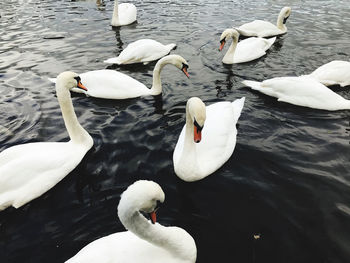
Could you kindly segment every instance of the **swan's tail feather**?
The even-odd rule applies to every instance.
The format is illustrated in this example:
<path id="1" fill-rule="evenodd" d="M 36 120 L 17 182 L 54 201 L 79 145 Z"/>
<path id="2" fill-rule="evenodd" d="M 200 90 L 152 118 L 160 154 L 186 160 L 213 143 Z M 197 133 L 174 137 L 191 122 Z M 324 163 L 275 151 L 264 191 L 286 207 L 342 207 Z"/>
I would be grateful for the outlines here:
<path id="1" fill-rule="evenodd" d="M 261 82 L 246 80 L 245 80 L 241 82 L 243 83 L 241 84 L 245 84 L 244 85 L 249 87 L 255 90 L 260 90 L 261 88 Z"/>
<path id="2" fill-rule="evenodd" d="M 56 83 L 56 78 L 48 78 L 49 81 L 53 83 Z"/>
<path id="3" fill-rule="evenodd" d="M 236 99 L 236 100 L 232 102 L 232 104 L 234 111 L 234 121 L 237 122 L 241 114 L 241 112 L 244 106 L 245 98 L 245 97 L 240 98 L 242 99 Z"/>
<path id="4" fill-rule="evenodd" d="M 118 64 L 118 65 L 122 64 L 122 60 L 121 62 L 120 59 L 117 57 L 113 57 L 115 58 L 110 58 L 102 62 L 109 64 Z"/>
<path id="5" fill-rule="evenodd" d="M 266 40 L 269 42 L 268 48 L 270 48 L 274 43 L 276 39 L 276 37 L 271 38 Z"/>
<path id="6" fill-rule="evenodd" d="M 8 193 L 6 193 L 1 195 L 0 196 L 0 211 L 1 211 L 12 205 L 12 201 L 11 198 L 10 198 Z"/>
<path id="7" fill-rule="evenodd" d="M 166 45 L 166 46 L 169 50 L 170 51 L 176 48 L 176 44 L 172 44 L 174 43 L 170 44 Z"/>

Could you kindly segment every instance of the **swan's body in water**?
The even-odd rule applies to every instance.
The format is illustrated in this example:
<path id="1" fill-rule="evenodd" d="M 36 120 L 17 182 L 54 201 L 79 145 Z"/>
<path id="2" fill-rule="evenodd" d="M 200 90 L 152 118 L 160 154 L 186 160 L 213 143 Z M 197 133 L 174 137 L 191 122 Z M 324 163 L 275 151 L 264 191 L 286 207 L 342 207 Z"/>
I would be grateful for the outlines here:
<path id="1" fill-rule="evenodd" d="M 219 50 L 222 50 L 226 42 L 232 39 L 232 43 L 229 48 L 222 60 L 223 64 L 227 64 L 242 63 L 251 61 L 259 58 L 265 55 L 267 50 L 272 46 L 276 39 L 275 37 L 270 39 L 261 38 L 253 37 L 238 42 L 239 37 L 239 33 L 234 29 L 227 29 L 221 34 L 220 41 L 220 46 Z"/>
<path id="2" fill-rule="evenodd" d="M 313 78 L 308 76 L 302 76 L 300 77 L 281 77 L 269 79 L 262 82 L 252 81 L 246 80 L 241 82 L 245 85 L 264 94 L 277 98 L 279 101 L 301 106 L 312 108 L 332 111 L 350 109 L 350 101 L 337 94 Z"/>
<path id="3" fill-rule="evenodd" d="M 72 258 L 65 263 L 137 263 L 194 263 L 196 260 L 196 246 L 192 237 L 184 229 L 177 227 L 165 227 L 155 222 L 156 218 L 157 202 L 164 202 L 165 196 L 160 186 L 152 181 L 140 180 L 129 186 L 127 190 L 122 194 L 120 202 L 118 206 L 118 215 L 121 222 L 128 231 L 116 233 L 99 239 L 89 244 L 80 251 Z M 148 221 L 140 212 L 149 213 L 152 221 Z"/>
<path id="4" fill-rule="evenodd" d="M 63 72 L 58 76 L 56 86 L 57 96 L 62 113 L 66 128 L 70 137 L 70 141 L 66 142 L 39 142 L 16 145 L 7 149 L 0 153 L 0 211 L 9 206 L 17 208 L 40 196 L 58 183 L 78 165 L 86 153 L 93 146 L 93 141 L 91 137 L 79 123 L 74 111 L 70 95 L 70 89 L 77 87 L 82 89 L 86 89 L 81 83 L 78 75 L 72 72 Z"/>
<path id="5" fill-rule="evenodd" d="M 111 24 L 113 26 L 121 26 L 128 25 L 136 21 L 137 11 L 135 5 L 128 3 L 126 3 L 118 4 L 118 0 L 114 0 L 114 7 Z"/>
<path id="6" fill-rule="evenodd" d="M 176 44 L 172 44 L 164 45 L 157 41 L 150 39 L 142 39 L 131 43 L 122 51 L 118 57 L 111 58 L 104 61 L 104 63 L 123 65 L 128 64 L 138 63 L 142 63 L 146 64 L 152 61 L 157 60 L 162 57 L 170 53 L 170 51 L 176 47 Z"/>
<path id="7" fill-rule="evenodd" d="M 207 106 L 197 97 L 193 97 L 188 100 L 186 107 L 186 123 L 181 132 L 173 154 L 173 161 L 175 173 L 182 179 L 189 182 L 199 180 L 211 174 L 221 167 L 231 156 L 234 150 L 236 143 L 236 137 L 237 133 L 236 124 L 239 118 L 244 105 L 245 98 L 238 99 L 233 102 L 218 102 L 211 105 Z"/>
<path id="8" fill-rule="evenodd" d="M 321 66 L 314 71 L 308 76 L 310 76 L 314 78 L 318 81 L 327 86 L 335 85 L 339 85 L 343 87 L 350 85 L 350 62 L 346 61 L 339 61 L 335 60 Z"/>
<path id="9" fill-rule="evenodd" d="M 164 66 L 168 64 L 171 64 L 182 70 L 187 77 L 189 77 L 187 72 L 188 64 L 185 59 L 178 55 L 169 55 L 164 57 L 157 62 L 153 71 L 153 84 L 151 89 L 147 88 L 145 85 L 125 74 L 112 70 L 96 70 L 80 74 L 81 79 L 88 90 L 84 93 L 92 97 L 110 99 L 125 99 L 134 98 L 142 96 L 152 95 L 154 96 L 162 93 L 162 88 L 160 74 Z M 74 89 L 71 91 L 82 93 L 82 90 Z M 57 80 L 48 78 L 50 81 L 54 82 Z"/>
<path id="10" fill-rule="evenodd" d="M 291 13 L 291 8 L 289 7 L 285 7 L 281 9 L 281 10 L 277 20 L 277 24 L 275 25 L 269 22 L 261 20 L 255 20 L 251 22 L 244 24 L 237 28 L 234 28 L 242 35 L 248 37 L 256 36 L 261 37 L 269 37 L 281 35 L 286 33 L 287 32 L 287 28 L 285 24 Z"/>

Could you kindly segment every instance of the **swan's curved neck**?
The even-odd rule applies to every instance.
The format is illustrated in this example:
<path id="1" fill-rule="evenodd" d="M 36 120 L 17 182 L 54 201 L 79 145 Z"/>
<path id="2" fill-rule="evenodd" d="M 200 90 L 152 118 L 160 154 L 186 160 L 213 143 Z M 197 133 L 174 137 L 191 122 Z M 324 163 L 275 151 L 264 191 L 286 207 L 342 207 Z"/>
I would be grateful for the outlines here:
<path id="1" fill-rule="evenodd" d="M 280 12 L 280 13 L 277 19 L 277 26 L 280 30 L 285 31 L 287 31 L 287 28 L 284 23 L 283 24 L 285 14 L 284 12 Z"/>
<path id="2" fill-rule="evenodd" d="M 169 60 L 167 57 L 164 57 L 157 62 L 153 71 L 153 82 L 151 90 L 151 95 L 158 95 L 162 93 L 161 75 L 160 77 L 160 75 L 163 68 L 166 64 L 173 64 L 173 63 L 170 58 Z"/>
<path id="3" fill-rule="evenodd" d="M 79 123 L 74 110 L 69 90 L 59 84 L 56 84 L 57 86 L 56 90 L 57 96 L 63 117 L 66 128 L 70 137 L 71 141 L 78 143 L 85 143 L 90 145 L 92 142 L 92 138 L 84 128 Z"/>
<path id="4" fill-rule="evenodd" d="M 184 248 L 182 242 L 181 237 L 173 235 L 175 234 L 170 229 L 159 224 L 152 224 L 140 213 L 136 207 L 128 207 L 127 210 L 122 213 L 117 213 L 122 223 L 125 227 L 127 229 L 142 239 L 147 241 L 154 245 L 161 247 L 165 249 L 177 257 L 187 257 L 183 252 Z"/>
<path id="5" fill-rule="evenodd" d="M 119 24 L 119 20 L 118 5 L 118 0 L 114 0 L 114 8 L 112 17 L 112 21 L 111 24 L 113 25 L 117 25 Z"/>
<path id="6" fill-rule="evenodd" d="M 189 106 L 187 103 L 186 108 L 186 125 L 185 132 L 184 147 L 184 151 L 188 152 L 195 148 L 194 137 L 194 125 L 192 121 L 192 119 L 189 112 Z"/>
<path id="7" fill-rule="evenodd" d="M 231 44 L 222 61 L 225 63 L 230 64 L 232 63 L 234 59 L 234 55 L 238 42 L 238 40 L 236 38 L 232 37 L 232 41 L 233 40 Z"/>

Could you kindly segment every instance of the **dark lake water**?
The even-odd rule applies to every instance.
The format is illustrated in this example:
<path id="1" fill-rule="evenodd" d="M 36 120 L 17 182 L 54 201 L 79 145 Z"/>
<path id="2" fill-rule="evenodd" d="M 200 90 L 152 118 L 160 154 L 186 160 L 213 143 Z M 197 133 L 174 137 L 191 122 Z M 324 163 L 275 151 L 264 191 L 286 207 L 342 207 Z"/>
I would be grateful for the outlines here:
<path id="1" fill-rule="evenodd" d="M 158 215 L 160 224 L 181 226 L 195 238 L 198 250 L 197 262 L 306 262 L 350 262 L 350 111 L 327 112 L 281 103 L 272 98 L 250 90 L 239 83 L 244 79 L 261 80 L 274 77 L 307 74 L 319 66 L 334 59 L 350 60 L 350 6 L 348 0 L 276 1 L 228 1 L 224 0 L 132 1 L 138 8 L 138 23 L 115 30 L 109 26 L 114 1 L 106 1 L 101 4 L 92 1 L 44 0 L 38 1 L 4 0 L 0 6 L 0 151 L 16 144 L 39 141 L 66 141 L 68 136 L 62 119 L 53 84 L 46 79 L 68 69 L 78 73 L 107 67 L 103 60 L 118 55 L 130 42 L 143 38 L 152 38 L 164 43 L 177 43 L 177 49 L 173 52 L 186 58 L 190 66 L 188 79 L 176 68 L 169 66 L 162 71 L 163 95 L 122 101 L 105 100 L 73 95 L 73 103 L 80 122 L 94 139 L 94 146 L 77 168 L 55 187 L 42 196 L 17 210 L 12 208 L 0 212 L 0 262 L 62 262 L 71 257 L 86 244 L 105 235 L 124 230 L 116 215 L 120 194 L 137 179 L 150 179 L 160 184 L 167 198 Z M 172 153 L 185 120 L 185 105 L 188 98 L 198 95 L 207 105 L 219 101 L 230 101 L 245 96 L 246 101 L 239 123 L 236 149 L 228 162 L 212 175 L 198 182 L 186 183 L 177 178 L 173 170 Z M 220 34 L 225 28 L 258 18 L 275 22 L 280 9 L 287 5 L 292 6 L 292 13 L 287 23 L 288 33 L 278 39 L 266 56 L 254 62 L 229 66 L 222 64 L 223 53 L 218 52 Z M 152 83 L 152 72 L 155 62 L 146 66 L 108 67 L 129 74 L 150 87 Z M 350 88 L 332 87 L 334 91 L 350 100 Z M 260 239 L 254 240 L 253 234 L 260 234 Z"/>

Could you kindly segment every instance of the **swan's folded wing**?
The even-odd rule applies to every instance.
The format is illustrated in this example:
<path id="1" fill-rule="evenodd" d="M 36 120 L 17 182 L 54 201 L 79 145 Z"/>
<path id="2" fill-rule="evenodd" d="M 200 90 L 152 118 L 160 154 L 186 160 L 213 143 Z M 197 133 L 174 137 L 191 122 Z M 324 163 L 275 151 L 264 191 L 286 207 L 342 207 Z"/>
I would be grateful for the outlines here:
<path id="1" fill-rule="evenodd" d="M 237 28 L 238 32 L 243 35 L 246 36 L 254 36 L 265 37 L 272 36 L 279 31 L 280 31 L 276 26 L 269 22 L 261 20 L 254 20 L 254 21 L 244 24 L 241 26 Z"/>
<path id="2" fill-rule="evenodd" d="M 80 75 L 82 82 L 87 87 L 88 91 L 88 95 L 99 98 L 112 99 L 119 99 L 134 98 L 140 96 L 149 94 L 149 89 L 143 84 L 127 75 L 117 71 L 111 70 L 95 70 L 97 71 L 92 71 L 81 74 Z"/>
<path id="3" fill-rule="evenodd" d="M 202 133 L 202 141 L 196 145 L 198 157 L 198 161 L 201 165 L 201 169 L 205 170 L 209 174 L 221 167 L 231 156 L 234 150 L 236 142 L 236 136 L 237 132 L 233 108 L 230 102 L 218 102 L 220 103 L 215 103 L 206 107 L 207 111 L 206 119 Z"/>
<path id="4" fill-rule="evenodd" d="M 154 40 L 150 39 L 142 39 L 129 44 L 128 46 L 118 57 L 121 64 L 136 63 L 141 62 L 152 61 L 157 59 L 167 54 L 168 52 L 166 46 Z"/>
<path id="5" fill-rule="evenodd" d="M 0 154 L 0 200 L 5 200 L 11 197 L 13 204 L 17 207 L 22 205 L 41 195 L 55 185 L 77 166 L 85 154 L 87 150 L 77 146 L 70 142 L 66 143 L 48 142 L 32 143 L 18 145 L 7 149 Z"/>

